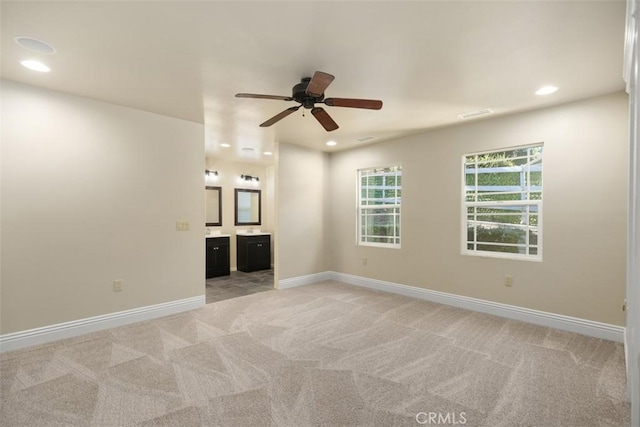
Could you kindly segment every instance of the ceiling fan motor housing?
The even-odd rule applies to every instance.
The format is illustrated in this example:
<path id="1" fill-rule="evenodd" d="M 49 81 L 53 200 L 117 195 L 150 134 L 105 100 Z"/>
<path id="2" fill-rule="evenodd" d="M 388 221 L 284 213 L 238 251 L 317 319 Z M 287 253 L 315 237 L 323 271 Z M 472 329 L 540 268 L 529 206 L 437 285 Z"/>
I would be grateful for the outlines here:
<path id="1" fill-rule="evenodd" d="M 304 108 L 311 109 L 313 108 L 315 103 L 322 102 L 324 98 L 324 94 L 317 97 L 312 96 L 306 92 L 308 85 L 311 80 L 310 76 L 302 79 L 301 78 L 301 82 L 295 85 L 292 90 L 292 98 L 297 102 L 301 103 Z"/>

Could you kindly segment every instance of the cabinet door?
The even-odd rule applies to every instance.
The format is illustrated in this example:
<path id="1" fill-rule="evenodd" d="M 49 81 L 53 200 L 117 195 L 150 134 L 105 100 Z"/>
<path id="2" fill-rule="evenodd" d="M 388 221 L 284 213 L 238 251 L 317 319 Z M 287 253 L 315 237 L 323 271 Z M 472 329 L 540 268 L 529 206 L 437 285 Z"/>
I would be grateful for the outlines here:
<path id="1" fill-rule="evenodd" d="M 270 246 L 270 242 L 261 242 L 259 249 L 259 253 L 257 258 L 260 269 L 270 269 L 271 265 Z"/>
<path id="2" fill-rule="evenodd" d="M 270 246 L 269 242 L 259 241 L 261 242 L 249 242 L 247 246 L 249 270 L 251 271 L 255 270 L 268 269 L 270 268 Z"/>
<path id="3" fill-rule="evenodd" d="M 228 243 L 224 243 L 219 245 L 216 254 L 216 265 L 215 270 L 217 276 L 228 275 L 230 274 L 230 249 Z"/>
<path id="4" fill-rule="evenodd" d="M 215 240 L 211 239 L 206 239 L 206 273 L 205 277 L 208 278 L 215 277 L 214 274 L 216 263 L 216 244 Z"/>
<path id="5" fill-rule="evenodd" d="M 230 274 L 229 265 L 229 244 L 228 239 L 221 238 L 217 239 L 206 239 L 206 278 L 210 278 Z"/>

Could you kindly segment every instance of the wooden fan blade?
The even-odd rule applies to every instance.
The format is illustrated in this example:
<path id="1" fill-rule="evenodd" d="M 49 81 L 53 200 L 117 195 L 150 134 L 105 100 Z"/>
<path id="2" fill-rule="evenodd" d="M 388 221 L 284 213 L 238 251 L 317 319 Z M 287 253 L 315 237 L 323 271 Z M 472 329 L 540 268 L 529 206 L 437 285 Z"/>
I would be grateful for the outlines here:
<path id="1" fill-rule="evenodd" d="M 325 129 L 327 131 L 332 131 L 338 129 L 339 126 L 337 124 L 329 115 L 324 109 L 319 107 L 316 107 L 311 110 L 312 115 L 316 118 Z"/>
<path id="2" fill-rule="evenodd" d="M 257 94 L 245 93 L 239 93 L 234 96 L 240 98 L 270 99 L 273 100 L 280 100 L 289 101 L 293 100 L 293 98 L 284 96 L 268 95 Z"/>
<path id="3" fill-rule="evenodd" d="M 296 111 L 301 107 L 299 106 L 296 107 L 291 107 L 285 110 L 274 116 L 268 120 L 259 125 L 261 126 L 259 127 L 268 127 L 279 121 L 284 118 Z"/>
<path id="4" fill-rule="evenodd" d="M 315 71 L 314 75 L 309 83 L 305 92 L 312 96 L 318 97 L 322 95 L 327 87 L 331 84 L 335 77 L 333 75 L 319 71 Z"/>
<path id="5" fill-rule="evenodd" d="M 325 104 L 329 106 L 356 108 L 368 109 L 381 110 L 383 103 L 379 100 L 357 99 L 341 98 L 328 98 L 324 100 Z"/>

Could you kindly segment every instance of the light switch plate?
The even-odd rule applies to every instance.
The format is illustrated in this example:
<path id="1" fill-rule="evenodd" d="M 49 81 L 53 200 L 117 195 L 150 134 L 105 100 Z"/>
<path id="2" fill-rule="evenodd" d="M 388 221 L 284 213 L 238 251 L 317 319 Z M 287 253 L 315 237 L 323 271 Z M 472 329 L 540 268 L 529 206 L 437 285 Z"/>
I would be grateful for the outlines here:
<path id="1" fill-rule="evenodd" d="M 189 221 L 183 221 L 177 221 L 176 224 L 176 230 L 179 231 L 189 231 L 190 229 L 190 225 Z"/>

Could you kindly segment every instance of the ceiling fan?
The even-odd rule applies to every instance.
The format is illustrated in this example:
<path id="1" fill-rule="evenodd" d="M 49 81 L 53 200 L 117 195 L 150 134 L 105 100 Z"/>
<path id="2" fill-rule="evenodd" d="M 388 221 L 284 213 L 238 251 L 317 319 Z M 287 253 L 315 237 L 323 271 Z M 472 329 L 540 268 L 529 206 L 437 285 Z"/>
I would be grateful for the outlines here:
<path id="1" fill-rule="evenodd" d="M 316 71 L 312 77 L 301 78 L 301 82 L 295 85 L 292 90 L 292 96 L 262 95 L 263 94 L 240 93 L 234 95 L 239 98 L 249 98 L 294 101 L 298 102 L 300 105 L 286 109 L 261 124 L 260 127 L 267 127 L 276 123 L 296 111 L 302 107 L 310 109 L 312 114 L 325 129 L 327 131 L 332 131 L 338 129 L 338 125 L 323 108 L 314 106 L 317 103 L 322 103 L 328 106 L 369 109 L 378 110 L 382 108 L 382 101 L 378 100 L 343 98 L 324 98 L 324 92 L 334 79 L 333 75 L 319 71 Z"/>

